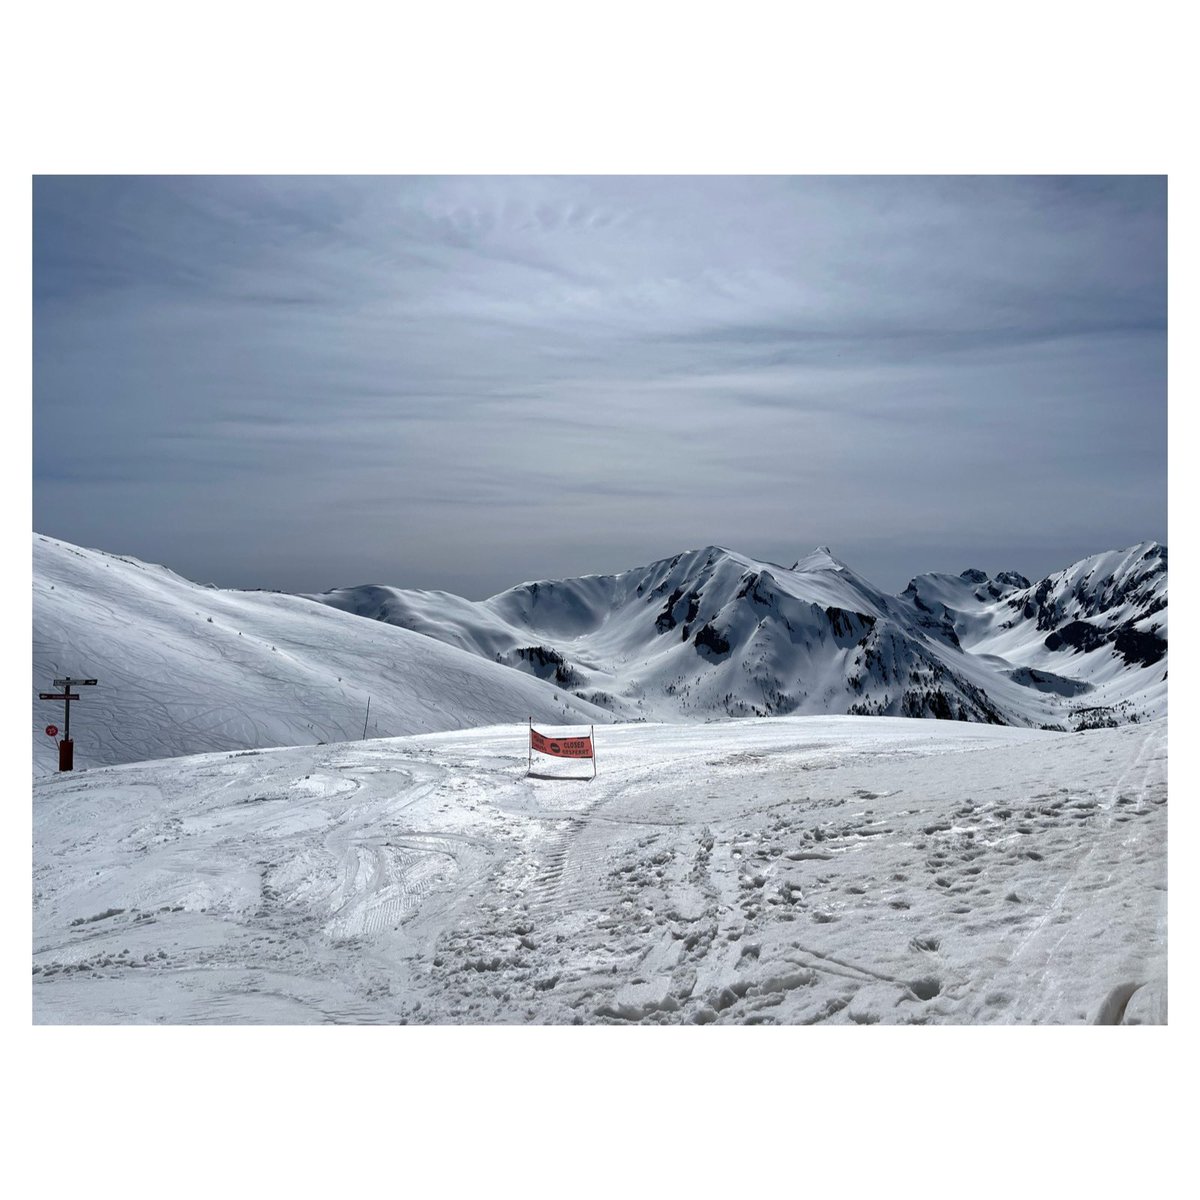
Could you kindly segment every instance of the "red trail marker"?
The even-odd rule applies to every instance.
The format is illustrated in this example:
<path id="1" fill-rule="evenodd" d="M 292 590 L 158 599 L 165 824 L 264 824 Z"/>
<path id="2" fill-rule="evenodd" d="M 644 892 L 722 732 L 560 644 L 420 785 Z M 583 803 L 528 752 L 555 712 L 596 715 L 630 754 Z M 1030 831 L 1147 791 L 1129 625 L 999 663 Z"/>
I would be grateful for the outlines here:
<path id="1" fill-rule="evenodd" d="M 39 692 L 39 700 L 61 700 L 65 702 L 64 715 L 65 726 L 63 739 L 59 744 L 59 771 L 73 771 L 73 742 L 70 736 L 70 703 L 81 699 L 80 693 L 70 691 L 73 685 L 95 686 L 98 682 L 95 678 L 77 679 L 70 677 L 53 679 L 53 685 L 64 688 L 62 692 L 55 693 Z M 58 731 L 56 726 L 51 725 L 46 727 L 46 733 L 52 737 L 56 736 Z"/>

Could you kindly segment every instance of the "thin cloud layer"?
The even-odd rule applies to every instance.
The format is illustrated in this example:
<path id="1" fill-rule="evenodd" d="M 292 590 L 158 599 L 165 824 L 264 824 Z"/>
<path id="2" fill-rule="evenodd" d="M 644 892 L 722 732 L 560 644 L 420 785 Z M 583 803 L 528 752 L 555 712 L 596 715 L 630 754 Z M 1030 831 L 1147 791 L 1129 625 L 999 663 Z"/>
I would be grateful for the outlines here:
<path id="1" fill-rule="evenodd" d="M 621 569 L 710 541 L 787 563 L 821 542 L 883 587 L 899 588 L 917 570 L 1013 567 L 1033 576 L 1102 549 L 1166 535 L 1166 191 L 1164 179 L 868 178 L 44 178 L 34 186 L 34 510 L 37 529 L 68 540 L 153 559 L 203 581 L 304 591 L 365 582 L 444 588 L 479 597 L 528 578 Z"/>

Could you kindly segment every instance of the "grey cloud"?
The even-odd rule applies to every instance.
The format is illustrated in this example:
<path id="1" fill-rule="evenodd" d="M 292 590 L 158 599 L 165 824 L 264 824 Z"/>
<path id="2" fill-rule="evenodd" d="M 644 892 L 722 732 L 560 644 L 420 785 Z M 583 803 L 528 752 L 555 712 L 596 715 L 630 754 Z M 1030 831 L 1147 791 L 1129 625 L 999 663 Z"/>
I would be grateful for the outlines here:
<path id="1" fill-rule="evenodd" d="M 1156 178 L 390 178 L 38 179 L 34 199 L 34 521 L 46 533 L 151 558 L 170 547 L 175 569 L 224 583 L 307 589 L 367 579 L 484 593 L 537 575 L 613 569 L 716 540 L 787 562 L 820 541 L 885 586 L 898 586 L 955 547 L 1015 555 L 998 564 L 1035 574 L 1042 559 L 1166 534 L 1165 181 Z M 521 521 L 538 523 L 536 547 Z"/>

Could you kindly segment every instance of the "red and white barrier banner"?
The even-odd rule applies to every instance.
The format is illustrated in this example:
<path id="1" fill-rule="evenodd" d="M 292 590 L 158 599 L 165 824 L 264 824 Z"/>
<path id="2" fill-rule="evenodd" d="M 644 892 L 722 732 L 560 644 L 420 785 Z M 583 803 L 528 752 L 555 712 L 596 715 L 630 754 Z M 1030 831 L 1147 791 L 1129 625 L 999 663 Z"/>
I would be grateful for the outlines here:
<path id="1" fill-rule="evenodd" d="M 579 737 L 548 737 L 536 731 L 530 726 L 531 750 L 555 757 L 590 759 L 594 758 L 593 744 L 591 736 Z"/>

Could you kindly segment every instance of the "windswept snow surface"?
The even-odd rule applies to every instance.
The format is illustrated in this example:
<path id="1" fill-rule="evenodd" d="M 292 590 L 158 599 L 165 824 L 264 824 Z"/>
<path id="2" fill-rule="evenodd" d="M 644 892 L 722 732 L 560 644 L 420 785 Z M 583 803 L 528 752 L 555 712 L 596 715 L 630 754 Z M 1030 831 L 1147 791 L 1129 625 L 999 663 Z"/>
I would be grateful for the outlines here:
<path id="1" fill-rule="evenodd" d="M 231 591 L 197 585 L 162 567 L 33 535 L 33 762 L 35 776 L 57 770 L 57 745 L 43 731 L 50 722 L 63 729 L 63 703 L 37 700 L 56 677 L 99 678 L 71 708 L 76 769 L 201 752 L 343 741 L 364 735 L 385 736 L 464 728 L 520 720 L 606 722 L 612 715 L 552 685 L 406 630 L 360 620 L 301 598 L 279 593 Z"/>
<path id="2" fill-rule="evenodd" d="M 622 725 L 597 730 L 599 777 L 594 781 L 526 779 L 526 726 L 147 762 L 42 779 L 34 783 L 33 1015 L 38 1023 L 1070 1023 L 1162 1023 L 1167 1019 L 1167 720 L 1068 734 L 976 724 L 881 718 L 797 717 L 702 725 Z M 587 775 L 586 764 L 545 761 L 543 772 Z"/>

